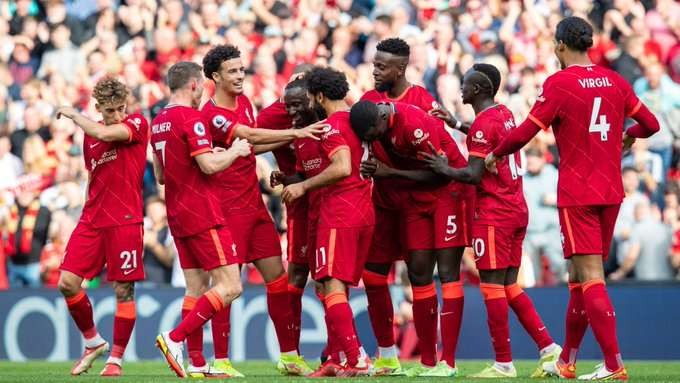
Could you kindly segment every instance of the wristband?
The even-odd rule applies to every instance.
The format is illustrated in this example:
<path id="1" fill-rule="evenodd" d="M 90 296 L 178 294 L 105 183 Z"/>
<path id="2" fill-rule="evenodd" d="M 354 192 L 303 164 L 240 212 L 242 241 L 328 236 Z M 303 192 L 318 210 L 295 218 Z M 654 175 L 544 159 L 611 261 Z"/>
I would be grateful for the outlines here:
<path id="1" fill-rule="evenodd" d="M 455 129 L 459 129 L 458 130 L 462 127 L 462 122 L 459 120 L 458 119 L 455 125 Z"/>

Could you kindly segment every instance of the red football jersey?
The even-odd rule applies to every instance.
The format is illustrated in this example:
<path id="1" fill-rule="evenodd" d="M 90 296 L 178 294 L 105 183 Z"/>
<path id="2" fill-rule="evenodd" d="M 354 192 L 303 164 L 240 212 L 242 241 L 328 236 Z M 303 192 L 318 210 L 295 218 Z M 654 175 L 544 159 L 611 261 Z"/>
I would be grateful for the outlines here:
<path id="1" fill-rule="evenodd" d="M 83 151 L 86 168 L 89 172 L 88 197 L 83 209 L 81 220 L 90 224 L 96 228 L 118 226 L 143 222 L 143 209 L 142 192 L 143 176 L 146 165 L 146 156 L 149 137 L 149 126 L 145 118 L 140 114 L 132 114 L 127 116 L 123 122 L 129 130 L 129 139 L 125 141 L 107 142 L 85 135 L 83 143 Z"/>
<path id="2" fill-rule="evenodd" d="M 330 161 L 326 156 L 322 155 L 320 141 L 308 138 L 294 140 L 296 164 L 296 172 L 304 174 L 305 178 L 310 178 L 320 173 L 329 166 Z M 318 221 L 320 208 L 320 202 L 323 188 L 307 192 L 306 197 L 308 201 L 308 212 L 307 217 L 309 222 L 308 227 L 314 227 Z"/>
<path id="3" fill-rule="evenodd" d="M 174 237 L 184 237 L 199 233 L 225 223 L 216 193 L 216 178 L 203 173 L 193 157 L 200 154 L 212 151 L 212 139 L 198 110 L 185 106 L 167 105 L 152 122 L 151 135 L 152 147 L 158 160 L 162 163 L 164 170 L 166 200 L 169 226 Z"/>
<path id="4" fill-rule="evenodd" d="M 361 100 L 368 100 L 376 103 L 381 102 L 399 102 L 416 106 L 422 110 L 427 112 L 438 107 L 439 105 L 432 95 L 423 87 L 416 85 L 411 85 L 399 96 L 393 99 L 388 96 L 386 92 L 379 92 L 375 89 L 367 92 L 361 97 Z"/>
<path id="5" fill-rule="evenodd" d="M 636 113 L 641 104 L 628 83 L 617 73 L 605 68 L 594 65 L 583 66 L 573 65 L 550 76 L 545 82 L 542 90 L 528 117 L 532 121 L 545 130 L 552 125 L 559 153 L 558 206 L 583 206 L 621 203 L 623 198 L 621 171 L 622 139 L 625 118 Z"/>
<path id="6" fill-rule="evenodd" d="M 233 214 L 251 213 L 264 207 L 256 172 L 256 160 L 253 151 L 250 156 L 238 158 L 229 168 L 215 175 L 218 183 L 219 196 L 223 211 Z M 253 108 L 248 98 L 244 95 L 239 95 L 237 99 L 235 109 L 228 109 L 217 106 L 212 99 L 204 105 L 201 111 L 203 118 L 209 125 L 214 145 L 229 148 L 234 138 L 234 133 L 236 125 L 240 125 L 255 129 L 255 120 L 253 116 Z"/>
<path id="7" fill-rule="evenodd" d="M 501 159 L 497 163 L 498 175 L 485 171 L 478 186 L 475 207 L 475 222 L 480 224 L 500 226 L 526 226 L 528 222 L 528 211 L 523 192 L 522 181 L 523 170 L 521 166 L 520 151 Z M 467 144 L 470 156 L 479 157 L 483 159 L 509 134 L 510 130 L 516 127 L 512 112 L 503 105 L 499 104 L 479 112 L 470 128 L 467 138 Z"/>
<path id="8" fill-rule="evenodd" d="M 363 179 L 360 174 L 360 163 L 368 158 L 369 154 L 368 145 L 364 145 L 352 130 L 349 120 L 349 111 L 340 111 L 327 118 L 328 127 L 318 142 L 318 149 L 304 148 L 311 145 L 313 140 L 297 140 L 296 144 L 299 163 L 308 178 L 320 173 L 330 165 L 332 155 L 342 149 L 350 149 L 352 170 L 350 176 L 334 184 L 320 189 L 320 202 L 319 226 L 338 228 L 345 227 L 359 227 L 374 224 L 374 213 L 371 198 L 372 181 L 368 179 Z M 310 197 L 310 212 L 314 203 L 313 197 Z M 312 156 L 316 150 L 318 157 Z"/>
<path id="9" fill-rule="evenodd" d="M 277 100 L 269 106 L 261 110 L 257 117 L 256 124 L 257 128 L 271 129 L 276 130 L 284 130 L 292 128 L 292 120 L 286 111 L 284 102 Z M 295 174 L 296 170 L 295 151 L 295 147 L 292 142 L 272 151 L 274 155 L 280 170 L 287 175 Z"/>

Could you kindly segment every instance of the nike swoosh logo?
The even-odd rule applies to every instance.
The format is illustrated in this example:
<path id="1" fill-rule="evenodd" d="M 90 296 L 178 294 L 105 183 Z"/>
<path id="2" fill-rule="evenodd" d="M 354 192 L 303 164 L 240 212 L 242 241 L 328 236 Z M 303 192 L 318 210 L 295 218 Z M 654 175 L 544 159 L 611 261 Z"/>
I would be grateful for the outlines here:
<path id="1" fill-rule="evenodd" d="M 92 148 L 93 148 L 99 145 L 99 143 L 93 143 L 95 144 L 90 144 L 89 147 Z"/>
<path id="2" fill-rule="evenodd" d="M 300 145 L 299 143 L 299 148 L 301 148 L 306 144 L 302 143 Z"/>
<path id="3" fill-rule="evenodd" d="M 207 321 L 208 319 L 203 316 L 200 312 L 197 312 L 197 314 L 202 320 Z"/>
<path id="4" fill-rule="evenodd" d="M 447 237 L 449 236 L 447 236 L 443 239 L 447 242 L 455 238 L 457 237 L 455 236 Z"/>
<path id="5" fill-rule="evenodd" d="M 128 275 L 135 271 L 135 269 L 131 269 L 133 270 L 127 270 L 123 271 L 124 276 L 125 275 Z"/>
<path id="6" fill-rule="evenodd" d="M 544 326 L 540 328 L 537 330 L 542 331 L 546 329 L 546 327 Z"/>

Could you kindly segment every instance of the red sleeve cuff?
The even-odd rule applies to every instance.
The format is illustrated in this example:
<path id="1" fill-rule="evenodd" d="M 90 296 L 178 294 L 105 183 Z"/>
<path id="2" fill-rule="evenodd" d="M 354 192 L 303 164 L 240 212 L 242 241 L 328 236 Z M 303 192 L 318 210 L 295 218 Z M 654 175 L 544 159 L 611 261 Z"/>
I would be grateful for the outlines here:
<path id="1" fill-rule="evenodd" d="M 469 156 L 482 158 L 484 159 L 487 157 L 488 153 L 484 153 L 477 151 L 470 151 L 469 154 Z"/>
<path id="2" fill-rule="evenodd" d="M 627 116 L 627 117 L 631 117 L 635 115 L 640 109 L 642 105 L 642 103 L 643 102 L 639 101 L 638 102 L 634 108 L 632 110 Z"/>
<path id="3" fill-rule="evenodd" d="M 328 154 L 328 158 L 330 158 L 337 152 L 344 149 L 349 150 L 350 150 L 349 146 L 347 145 L 341 145 L 331 150 Z"/>
<path id="4" fill-rule="evenodd" d="M 540 127 L 542 130 L 546 131 L 550 128 L 547 126 L 541 121 L 537 118 L 531 114 L 528 114 L 528 119 L 530 120 Z"/>
<path id="5" fill-rule="evenodd" d="M 190 153 L 191 158 L 196 156 L 205 153 L 210 152 L 213 150 L 210 148 L 202 148 L 200 149 L 199 149 Z"/>

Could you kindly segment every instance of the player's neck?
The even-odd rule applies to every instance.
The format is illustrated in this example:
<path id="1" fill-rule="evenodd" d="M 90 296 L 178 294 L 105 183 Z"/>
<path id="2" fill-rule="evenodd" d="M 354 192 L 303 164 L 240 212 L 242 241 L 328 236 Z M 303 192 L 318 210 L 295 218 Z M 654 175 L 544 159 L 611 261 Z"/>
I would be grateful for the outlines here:
<path id="1" fill-rule="evenodd" d="M 586 66 L 591 65 L 593 64 L 588 55 L 584 53 L 585 54 L 575 54 L 571 57 L 566 57 L 564 61 L 565 67 L 566 68 L 568 68 L 572 66 Z"/>
<path id="2" fill-rule="evenodd" d="M 232 94 L 227 92 L 216 88 L 214 98 L 213 98 L 217 106 L 224 108 L 230 109 L 234 109 L 237 105 L 237 94 Z"/>
<path id="3" fill-rule="evenodd" d="M 189 107 L 193 107 L 192 104 L 192 98 L 191 94 L 184 92 L 176 92 L 171 95 L 168 101 L 168 105 L 173 105 Z"/>
<path id="4" fill-rule="evenodd" d="M 388 98 L 389 97 L 393 99 L 400 97 L 411 85 L 405 78 L 404 78 L 397 80 L 392 88 L 387 91 Z"/>
<path id="5" fill-rule="evenodd" d="M 344 100 L 334 100 L 336 101 L 331 101 L 329 102 L 324 106 L 327 116 L 331 116 L 332 114 L 340 111 L 344 111 L 348 109 L 347 104 Z"/>
<path id="6" fill-rule="evenodd" d="M 477 115 L 490 108 L 498 104 L 493 99 L 487 98 L 485 99 L 477 100 L 475 100 L 472 104 L 472 106 L 475 113 L 475 115 Z"/>

